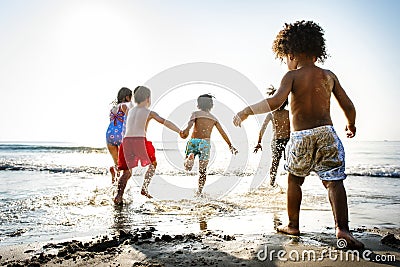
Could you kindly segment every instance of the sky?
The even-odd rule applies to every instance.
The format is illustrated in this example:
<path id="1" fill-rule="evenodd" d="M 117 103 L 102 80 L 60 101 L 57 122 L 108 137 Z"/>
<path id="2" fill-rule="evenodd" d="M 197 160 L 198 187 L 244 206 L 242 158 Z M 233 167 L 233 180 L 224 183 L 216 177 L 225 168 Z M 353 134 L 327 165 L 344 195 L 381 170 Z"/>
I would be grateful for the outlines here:
<path id="1" fill-rule="evenodd" d="M 271 48 L 273 40 L 284 24 L 302 20 L 314 20 L 325 30 L 327 50 L 330 56 L 321 67 L 329 69 L 335 73 L 357 108 L 357 140 L 400 140 L 400 128 L 396 114 L 400 95 L 398 85 L 400 55 L 395 51 L 400 42 L 399 27 L 400 1 L 268 1 L 160 1 L 30 0 L 0 0 L 0 110 L 2 115 L 0 141 L 48 141 L 71 142 L 104 146 L 110 105 L 122 85 L 133 89 L 138 85 L 145 84 L 160 73 L 178 65 L 197 62 L 216 63 L 235 70 L 250 80 L 262 95 L 270 84 L 278 86 L 287 66 L 276 60 Z M 179 96 L 155 107 L 160 115 L 167 117 L 175 110 L 167 107 L 179 106 L 190 96 L 210 92 L 214 93 L 218 102 L 223 103 L 234 112 L 240 111 L 246 104 L 235 100 L 233 95 L 226 98 L 219 87 L 208 84 L 202 86 L 187 86 L 187 96 L 182 86 L 179 92 L 187 97 L 181 101 Z M 332 98 L 332 119 L 340 135 L 344 139 L 345 117 Z M 231 114 L 215 114 L 229 124 Z M 250 131 L 258 131 L 257 125 L 249 122 L 247 126 Z M 179 127 L 184 127 L 183 122 L 179 122 Z"/>

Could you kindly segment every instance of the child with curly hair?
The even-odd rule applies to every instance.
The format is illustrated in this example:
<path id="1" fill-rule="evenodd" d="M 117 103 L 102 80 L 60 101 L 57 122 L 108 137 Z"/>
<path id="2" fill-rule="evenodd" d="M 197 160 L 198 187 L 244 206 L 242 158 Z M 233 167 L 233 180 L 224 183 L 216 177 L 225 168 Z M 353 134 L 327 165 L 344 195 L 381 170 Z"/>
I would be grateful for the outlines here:
<path id="1" fill-rule="evenodd" d="M 290 129 L 289 112 L 285 107 L 289 104 L 287 99 L 277 110 L 268 113 L 263 123 L 259 133 L 258 143 L 254 149 L 254 153 L 257 153 L 259 149 L 263 150 L 262 149 L 261 141 L 267 127 L 271 121 L 273 125 L 273 137 L 271 141 L 272 161 L 270 169 L 270 186 L 276 186 L 275 182 L 278 168 L 283 153 L 285 153 L 285 149 L 290 137 Z M 267 94 L 271 97 L 276 91 L 276 89 L 272 86 Z"/>
<path id="2" fill-rule="evenodd" d="M 301 186 L 305 178 L 312 171 L 316 172 L 327 190 L 334 217 L 336 229 L 336 237 L 347 241 L 347 248 L 361 249 L 365 246 L 350 233 L 348 222 L 348 209 L 346 192 L 343 183 L 345 177 L 345 159 L 344 148 L 333 127 L 330 112 L 330 98 L 332 93 L 337 100 L 347 119 L 346 129 L 348 138 L 353 138 L 356 133 L 355 121 L 356 111 L 352 102 L 340 84 L 338 79 L 334 73 L 315 65 L 316 60 L 323 63 L 327 56 L 323 29 L 317 24 L 311 21 L 299 21 L 292 24 L 285 24 L 284 28 L 278 34 L 273 44 L 273 51 L 280 60 L 285 59 L 289 70 L 282 79 L 280 87 L 273 96 L 253 105 L 247 107 L 235 115 L 233 123 L 237 126 L 250 115 L 265 113 L 280 107 L 290 93 L 290 102 L 292 117 L 292 131 L 287 149 L 288 155 L 285 168 L 288 172 L 287 209 L 289 220 L 288 225 L 279 227 L 277 231 L 292 235 L 299 235 L 299 217 L 302 194 Z"/>

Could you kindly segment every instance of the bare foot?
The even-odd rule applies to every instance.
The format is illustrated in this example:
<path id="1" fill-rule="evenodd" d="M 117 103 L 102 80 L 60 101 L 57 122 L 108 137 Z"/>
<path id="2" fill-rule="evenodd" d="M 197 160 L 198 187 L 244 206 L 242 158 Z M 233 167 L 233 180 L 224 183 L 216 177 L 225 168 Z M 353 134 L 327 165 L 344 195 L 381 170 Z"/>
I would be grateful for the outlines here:
<path id="1" fill-rule="evenodd" d="M 298 228 L 296 228 L 288 226 L 280 226 L 276 228 L 278 232 L 290 235 L 299 236 L 300 234 L 300 232 Z"/>
<path id="2" fill-rule="evenodd" d="M 337 229 L 336 232 L 336 236 L 338 240 L 338 246 L 339 244 L 339 239 L 344 239 L 346 242 L 344 247 L 342 243 L 341 245 L 343 246 L 339 248 L 354 249 L 362 249 L 364 248 L 364 244 L 357 240 L 349 231 Z"/>
<path id="3" fill-rule="evenodd" d="M 193 167 L 194 163 L 194 157 L 195 157 L 193 153 L 190 153 L 187 158 L 186 158 L 184 162 L 184 166 L 186 171 L 191 171 Z"/>
<path id="4" fill-rule="evenodd" d="M 115 178 L 116 174 L 115 169 L 113 166 L 109 168 L 110 174 L 111 172 L 112 180 L 112 184 L 117 180 Z"/>
<path id="5" fill-rule="evenodd" d="M 141 192 L 142 195 L 145 196 L 150 199 L 153 198 L 149 193 L 147 193 L 149 192 L 144 189 L 142 189 Z"/>

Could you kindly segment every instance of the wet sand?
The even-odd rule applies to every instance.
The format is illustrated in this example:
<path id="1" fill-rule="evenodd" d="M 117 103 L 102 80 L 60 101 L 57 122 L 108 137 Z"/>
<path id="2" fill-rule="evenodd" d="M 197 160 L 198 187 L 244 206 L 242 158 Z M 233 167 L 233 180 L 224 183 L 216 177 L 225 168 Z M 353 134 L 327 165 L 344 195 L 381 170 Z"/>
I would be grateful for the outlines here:
<path id="1" fill-rule="evenodd" d="M 207 230 L 197 234 L 192 233 L 171 235 L 161 234 L 153 227 L 128 231 L 121 230 L 114 235 L 99 236 L 88 239 L 72 240 L 55 243 L 34 243 L 27 245 L 20 245 L 9 247 L 0 247 L 0 265 L 5 266 L 351 266 L 400 266 L 400 229 L 369 229 L 363 228 L 353 229 L 353 234 L 367 246 L 364 250 L 356 251 L 351 251 L 344 249 L 338 249 L 335 236 L 330 233 L 303 233 L 299 238 L 276 233 L 260 235 L 227 235 L 222 232 L 218 232 Z"/>
<path id="2" fill-rule="evenodd" d="M 285 188 L 275 188 L 261 187 L 251 192 L 231 194 L 220 200 L 211 198 L 168 200 L 142 200 L 138 193 L 139 187 L 134 186 L 128 191 L 125 206 L 117 208 L 111 205 L 111 188 L 107 186 L 96 190 L 95 194 L 89 194 L 90 198 L 78 202 L 78 215 L 95 206 L 97 216 L 84 220 L 85 225 L 90 223 L 93 232 L 84 237 L 76 231 L 64 240 L 57 239 L 51 240 L 55 236 L 44 231 L 39 240 L 44 242 L 27 242 L 31 239 L 20 239 L 21 245 L 0 245 L 0 266 L 400 266 L 400 230 L 398 226 L 398 216 L 397 201 L 385 191 L 385 199 L 370 190 L 365 192 L 363 187 L 358 178 L 348 179 L 349 191 L 350 226 L 355 237 L 366 245 L 365 250 L 353 252 L 338 249 L 333 227 L 333 219 L 326 193 L 318 180 L 309 179 L 303 188 L 304 196 L 301 213 L 301 237 L 293 237 L 278 233 L 274 230 L 278 225 L 286 224 Z M 99 235 L 95 225 L 102 225 L 105 219 L 113 222 Z M 371 183 L 373 179 L 369 179 L 368 187 L 379 188 Z M 384 190 L 381 180 L 379 192 Z M 62 232 L 58 224 L 58 231 L 60 237 Z"/>

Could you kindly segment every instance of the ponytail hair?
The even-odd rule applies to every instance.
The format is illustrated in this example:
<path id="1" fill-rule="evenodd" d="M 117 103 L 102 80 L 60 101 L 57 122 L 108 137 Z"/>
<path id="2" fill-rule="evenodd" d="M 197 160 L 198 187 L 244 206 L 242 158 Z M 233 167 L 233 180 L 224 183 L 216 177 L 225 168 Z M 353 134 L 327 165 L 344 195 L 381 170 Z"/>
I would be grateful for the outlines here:
<path id="1" fill-rule="evenodd" d="M 117 97 L 117 104 L 119 104 L 125 102 L 126 102 L 126 97 L 128 96 L 132 97 L 132 92 L 129 88 L 125 87 L 122 87 L 119 91 Z"/>
<path id="2" fill-rule="evenodd" d="M 118 91 L 117 98 L 112 101 L 111 104 L 114 107 L 116 107 L 118 104 L 126 102 L 126 97 L 128 96 L 132 97 L 132 92 L 129 88 L 125 87 L 123 87 Z"/>

